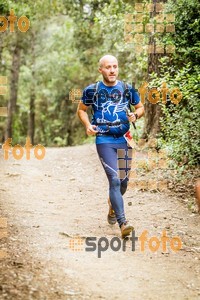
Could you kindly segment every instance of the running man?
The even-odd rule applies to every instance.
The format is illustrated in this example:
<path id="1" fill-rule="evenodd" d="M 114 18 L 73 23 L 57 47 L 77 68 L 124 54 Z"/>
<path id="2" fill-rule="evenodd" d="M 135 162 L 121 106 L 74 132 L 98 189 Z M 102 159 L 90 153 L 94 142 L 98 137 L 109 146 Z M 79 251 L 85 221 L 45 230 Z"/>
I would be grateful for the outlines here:
<path id="1" fill-rule="evenodd" d="M 130 171 L 132 154 L 131 149 L 128 145 L 126 140 L 123 135 L 129 130 L 130 126 L 129 122 L 134 122 L 144 114 L 144 108 L 141 102 L 138 94 L 130 85 L 126 85 L 117 79 L 118 75 L 118 63 L 117 58 L 111 55 L 104 55 L 99 61 L 99 67 L 98 71 L 102 74 L 102 81 L 95 84 L 90 85 L 84 89 L 81 101 L 78 106 L 77 113 L 86 130 L 87 135 L 96 135 L 96 146 L 97 152 L 109 182 L 109 199 L 108 197 L 109 210 L 107 218 L 109 224 L 114 224 L 118 222 L 121 232 L 122 239 L 130 234 L 134 228 L 129 224 L 125 217 L 123 196 L 127 188 L 128 178 Z M 90 105 L 94 111 L 92 122 L 89 121 L 87 110 Z M 135 109 L 134 113 L 127 113 L 127 109 L 129 108 L 129 104 L 134 105 Z M 120 161 L 123 165 L 123 170 L 117 166 Z M 124 159 L 120 160 L 123 154 Z"/>

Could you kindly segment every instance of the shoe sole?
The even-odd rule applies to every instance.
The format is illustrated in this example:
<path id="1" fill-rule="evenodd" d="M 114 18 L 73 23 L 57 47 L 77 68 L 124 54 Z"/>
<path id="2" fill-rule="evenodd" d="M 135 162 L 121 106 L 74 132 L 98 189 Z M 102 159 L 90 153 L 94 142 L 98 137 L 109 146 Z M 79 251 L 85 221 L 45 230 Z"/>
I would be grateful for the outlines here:
<path id="1" fill-rule="evenodd" d="M 134 229 L 134 227 L 132 226 L 127 226 L 123 231 L 123 233 L 121 237 L 122 237 L 122 239 L 128 236 L 129 234 L 130 236 L 130 234 Z"/>

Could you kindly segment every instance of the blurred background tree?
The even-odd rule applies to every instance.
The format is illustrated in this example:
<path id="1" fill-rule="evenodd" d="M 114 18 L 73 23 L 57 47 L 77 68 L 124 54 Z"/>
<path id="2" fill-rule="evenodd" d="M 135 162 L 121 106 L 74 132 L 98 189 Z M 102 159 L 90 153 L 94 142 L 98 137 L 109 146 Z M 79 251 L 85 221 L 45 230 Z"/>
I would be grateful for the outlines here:
<path id="1" fill-rule="evenodd" d="M 85 131 L 76 116 L 77 105 L 69 100 L 69 92 L 73 89 L 82 89 L 89 84 L 100 79 L 97 67 L 99 58 L 108 52 L 119 57 L 120 78 L 130 83 L 135 82 L 137 89 L 148 77 L 149 85 L 161 86 L 162 81 L 168 82 L 169 89 L 178 86 L 183 93 L 183 98 L 180 104 L 176 106 L 168 101 L 166 106 L 159 105 L 162 109 L 162 119 L 156 112 L 157 108 L 145 115 L 145 121 L 140 120 L 139 127 L 147 140 L 152 136 L 161 137 L 163 143 L 169 143 L 176 160 L 180 162 L 193 165 L 197 164 L 199 148 L 198 140 L 199 86 L 198 80 L 199 68 L 199 17 L 200 5 L 198 0 L 180 0 L 167 2 L 168 9 L 175 14 L 175 25 L 176 33 L 170 37 L 176 48 L 175 53 L 165 57 L 157 56 L 157 62 L 160 68 L 151 68 L 155 63 L 150 59 L 145 51 L 139 54 L 135 50 L 135 43 L 125 43 L 124 36 L 124 18 L 127 13 L 134 14 L 134 4 L 139 1 L 90 0 L 70 1 L 64 0 L 24 1 L 0 0 L 0 15 L 8 17 L 12 8 L 18 18 L 23 15 L 27 16 L 30 21 L 30 29 L 25 33 L 20 32 L 15 22 L 15 33 L 10 33 L 9 28 L 4 32 L 0 32 L 0 71 L 2 76 L 8 76 L 9 90 L 6 96 L 1 96 L 1 106 L 8 104 L 8 118 L 0 117 L 0 129 L 2 142 L 9 137 L 13 137 L 13 144 L 24 144 L 28 134 L 31 138 L 33 144 L 41 143 L 46 146 L 69 146 L 83 143 L 89 141 L 86 136 Z M 153 123 L 161 119 L 161 124 L 156 131 L 152 131 Z M 148 121 L 152 125 L 147 128 Z M 179 127 L 175 126 L 178 121 Z M 147 101 L 145 105 L 150 105 Z M 193 141 L 193 146 L 189 145 Z"/>

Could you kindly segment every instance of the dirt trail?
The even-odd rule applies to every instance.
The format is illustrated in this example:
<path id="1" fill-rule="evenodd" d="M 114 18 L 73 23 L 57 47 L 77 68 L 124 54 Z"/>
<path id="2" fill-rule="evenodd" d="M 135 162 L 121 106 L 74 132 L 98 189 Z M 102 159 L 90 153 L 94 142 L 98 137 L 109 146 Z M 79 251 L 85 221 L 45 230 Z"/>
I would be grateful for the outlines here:
<path id="1" fill-rule="evenodd" d="M 129 188 L 124 198 L 127 217 L 135 227 L 135 233 L 138 237 L 144 230 L 148 230 L 148 239 L 154 236 L 160 239 L 163 229 L 169 238 L 177 236 L 182 240 L 182 249 L 176 253 L 169 248 L 171 244 L 167 243 L 167 249 L 163 252 L 161 244 L 157 251 L 153 252 L 149 249 L 148 242 L 145 243 L 145 252 L 141 251 L 139 241 L 135 243 L 136 248 L 133 252 L 130 240 L 126 242 L 126 250 L 113 251 L 110 247 L 98 257 L 97 250 L 93 252 L 85 251 L 85 237 L 97 237 L 96 244 L 101 237 L 107 237 L 109 244 L 113 237 L 120 237 L 118 225 L 110 226 L 106 222 L 107 209 L 107 181 L 97 156 L 94 144 L 68 148 L 47 148 L 45 159 L 39 161 L 32 156 L 30 162 L 25 159 L 18 161 L 13 159 L 11 153 L 9 160 L 5 162 L 1 150 L 0 159 L 1 168 L 0 175 L 0 216 L 8 219 L 8 237 L 1 239 L 1 249 L 7 248 L 8 258 L 0 260 L 0 299 L 138 299 L 200 299 L 200 216 L 191 212 L 174 196 L 170 192 L 162 193 L 141 192 Z M 72 251 L 73 242 L 80 242 L 79 246 L 75 244 L 75 250 L 79 247 L 82 251 Z M 79 236 L 79 241 L 73 238 Z"/>

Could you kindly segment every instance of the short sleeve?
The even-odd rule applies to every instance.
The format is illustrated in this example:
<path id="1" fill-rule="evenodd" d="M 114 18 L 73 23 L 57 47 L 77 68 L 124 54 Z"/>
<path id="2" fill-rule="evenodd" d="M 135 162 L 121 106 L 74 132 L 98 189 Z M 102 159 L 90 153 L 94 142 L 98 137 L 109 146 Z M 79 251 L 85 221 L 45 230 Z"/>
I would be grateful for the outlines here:
<path id="1" fill-rule="evenodd" d="M 140 101 L 140 97 L 138 92 L 132 87 L 130 87 L 130 101 L 131 105 L 137 105 Z"/>
<path id="2" fill-rule="evenodd" d="M 94 102 L 94 96 L 95 92 L 94 85 L 91 85 L 87 87 L 83 90 L 82 98 L 81 99 L 82 103 L 86 105 L 87 106 L 92 105 Z"/>

